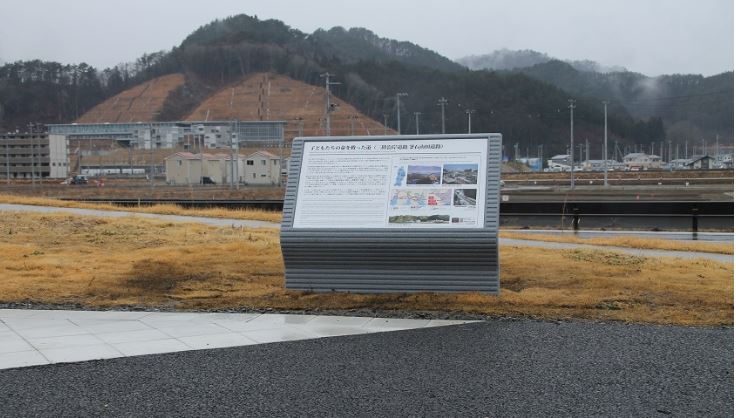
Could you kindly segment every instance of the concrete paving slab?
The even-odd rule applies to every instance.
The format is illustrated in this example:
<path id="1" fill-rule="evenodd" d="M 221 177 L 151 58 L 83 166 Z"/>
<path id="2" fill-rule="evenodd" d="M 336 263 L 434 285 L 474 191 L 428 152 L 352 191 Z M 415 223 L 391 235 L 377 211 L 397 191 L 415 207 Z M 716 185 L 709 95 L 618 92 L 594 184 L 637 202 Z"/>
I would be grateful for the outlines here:
<path id="1" fill-rule="evenodd" d="M 460 324 L 468 321 L 445 321 L 440 323 L 424 320 L 282 314 L 198 313 L 165 313 L 159 312 L 24 310 L 2 309 L 0 313 L 0 369 L 55 363 L 85 361 L 130 356 L 227 347 L 348 335 L 383 332 L 442 325 Z"/>

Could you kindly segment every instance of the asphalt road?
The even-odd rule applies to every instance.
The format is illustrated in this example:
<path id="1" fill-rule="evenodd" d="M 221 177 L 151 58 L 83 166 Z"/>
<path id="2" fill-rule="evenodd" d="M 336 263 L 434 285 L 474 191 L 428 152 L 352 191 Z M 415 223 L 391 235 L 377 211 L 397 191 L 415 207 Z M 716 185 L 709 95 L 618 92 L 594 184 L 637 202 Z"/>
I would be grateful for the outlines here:
<path id="1" fill-rule="evenodd" d="M 501 319 L 487 322 L 448 327 L 147 356 L 0 371 L 0 416 L 441 416 L 588 416 L 733 416 L 733 328 L 696 328 L 629 325 L 614 323 L 572 322 L 556 323 Z"/>

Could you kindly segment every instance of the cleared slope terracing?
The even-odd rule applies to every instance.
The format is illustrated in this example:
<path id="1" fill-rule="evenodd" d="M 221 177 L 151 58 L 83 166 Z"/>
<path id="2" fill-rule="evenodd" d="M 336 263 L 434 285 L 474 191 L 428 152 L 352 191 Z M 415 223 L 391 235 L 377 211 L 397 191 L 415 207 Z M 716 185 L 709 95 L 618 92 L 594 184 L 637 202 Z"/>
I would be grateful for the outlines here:
<path id="1" fill-rule="evenodd" d="M 214 120 L 282 120 L 287 122 L 285 135 L 288 140 L 298 135 L 311 136 L 325 135 L 325 89 L 298 81 L 285 76 L 268 73 L 255 73 L 248 76 L 238 83 L 220 90 L 200 104 L 186 119 L 191 121 Z M 332 95 L 332 102 L 338 105 L 337 109 L 331 116 L 331 135 L 381 135 L 385 132 L 383 125 L 358 111 L 355 107 Z M 390 128 L 388 133 L 394 133 Z"/>
<path id="2" fill-rule="evenodd" d="M 153 121 L 158 113 L 162 110 L 164 102 L 170 93 L 185 83 L 185 75 L 176 73 L 158 77 L 130 88 L 112 97 L 97 105 L 76 120 L 77 123 L 111 123 L 144 122 Z"/>

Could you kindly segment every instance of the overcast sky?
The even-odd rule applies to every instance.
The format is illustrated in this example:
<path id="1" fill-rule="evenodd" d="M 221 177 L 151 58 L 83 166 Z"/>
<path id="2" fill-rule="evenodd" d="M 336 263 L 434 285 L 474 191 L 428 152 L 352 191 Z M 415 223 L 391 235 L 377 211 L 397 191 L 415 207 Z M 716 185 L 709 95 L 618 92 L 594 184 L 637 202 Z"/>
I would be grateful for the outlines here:
<path id="1" fill-rule="evenodd" d="M 676 73 L 701 73 L 707 75 L 733 70 L 734 56 L 734 11 L 733 0 L 525 0 L 465 0 L 458 2 L 433 0 L 413 1 L 403 0 L 321 1 L 273 0 L 210 0 L 206 1 L 168 0 L 2 0 L 2 23 L 0 27 L 0 61 L 7 62 L 22 59 L 42 59 L 66 63 L 85 62 L 101 68 L 136 59 L 143 53 L 169 49 L 198 27 L 214 19 L 240 13 L 278 19 L 295 28 L 310 33 L 318 28 L 343 27 L 365 27 L 384 37 L 410 41 L 434 50 L 452 59 L 472 54 L 483 54 L 498 49 L 533 49 L 561 59 L 591 59 L 605 65 L 618 65 L 649 75 Z"/>

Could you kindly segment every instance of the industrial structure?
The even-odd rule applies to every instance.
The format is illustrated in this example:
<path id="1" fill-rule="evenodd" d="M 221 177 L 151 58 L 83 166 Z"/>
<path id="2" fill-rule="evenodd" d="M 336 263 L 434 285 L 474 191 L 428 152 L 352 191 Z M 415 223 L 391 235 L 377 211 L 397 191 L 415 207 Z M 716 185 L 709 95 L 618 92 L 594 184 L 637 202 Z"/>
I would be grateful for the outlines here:
<path id="1" fill-rule="evenodd" d="M 68 143 L 66 137 L 61 135 L 42 133 L 9 133 L 0 135 L 0 164 L 3 171 L 1 175 L 8 179 L 67 178 L 69 173 Z"/>
<path id="2" fill-rule="evenodd" d="M 141 149 L 164 148 L 181 148 L 190 149 L 202 147 L 220 149 L 235 147 L 278 147 L 283 145 L 285 121 L 175 121 L 171 122 L 98 123 L 47 124 L 48 134 L 61 135 L 69 139 L 114 139 L 124 146 Z"/>

